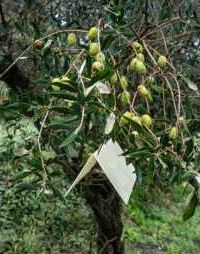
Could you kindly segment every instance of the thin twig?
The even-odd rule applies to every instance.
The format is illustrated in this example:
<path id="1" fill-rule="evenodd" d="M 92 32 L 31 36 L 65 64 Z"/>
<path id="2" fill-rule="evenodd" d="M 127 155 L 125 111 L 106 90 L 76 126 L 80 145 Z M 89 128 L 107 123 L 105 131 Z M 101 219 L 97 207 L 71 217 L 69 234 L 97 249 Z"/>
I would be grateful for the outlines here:
<path id="1" fill-rule="evenodd" d="M 148 112 L 150 115 L 150 109 L 149 104 L 147 98 L 145 98 L 146 103 Z"/>
<path id="2" fill-rule="evenodd" d="M 114 30 L 115 30 L 116 33 L 121 36 L 124 40 L 130 44 L 133 43 L 129 40 L 121 33 L 110 25 L 108 25 L 108 27 Z"/>
<path id="3" fill-rule="evenodd" d="M 82 112 L 81 120 L 79 125 L 78 128 L 78 129 L 82 129 L 81 128 L 83 124 L 85 113 L 85 107 L 83 107 Z"/>
<path id="4" fill-rule="evenodd" d="M 76 65 L 74 63 L 74 66 L 78 74 L 78 76 L 80 80 L 83 90 L 84 95 L 85 93 L 85 87 L 83 79 L 81 73 L 79 73 L 79 71 Z"/>
<path id="5" fill-rule="evenodd" d="M 164 121 L 165 129 L 166 131 L 166 112 L 165 99 L 164 90 L 162 93 L 163 107 L 164 117 Z"/>
<path id="6" fill-rule="evenodd" d="M 13 63 L 0 74 L 0 79 L 12 68 L 25 53 L 29 51 L 28 50 L 34 46 L 35 42 L 34 40 L 34 42 L 29 45 L 13 62 Z M 40 38 L 35 41 L 40 40 L 43 40 L 50 37 L 61 33 L 70 32 L 81 32 L 85 33 L 88 31 L 76 29 L 75 30 L 67 29 L 63 29 L 65 30 L 60 30 L 52 33 L 46 36 Z"/>
<path id="7" fill-rule="evenodd" d="M 172 62 L 168 48 L 166 42 L 164 34 L 162 28 L 161 30 L 160 28 L 163 39 L 166 52 L 171 64 L 172 65 L 173 65 Z"/>
<path id="8" fill-rule="evenodd" d="M 177 121 L 176 125 L 180 124 L 179 123 L 179 119 L 181 110 L 181 96 L 180 87 L 179 83 L 177 79 L 173 73 L 169 72 L 169 73 L 174 79 L 177 85 L 178 98 L 177 113 Z"/>
<path id="9" fill-rule="evenodd" d="M 61 33 L 72 32 L 78 32 L 87 33 L 88 31 L 87 30 L 75 29 L 66 29 L 62 30 L 56 31 L 46 36 L 39 38 L 39 40 L 43 40 L 50 37 Z"/>
<path id="10" fill-rule="evenodd" d="M 133 97 L 131 105 L 131 109 L 134 110 L 134 107 L 133 109 L 135 101 L 138 93 L 136 92 L 138 91 L 136 91 Z"/>
<path id="11" fill-rule="evenodd" d="M 151 31 L 143 35 L 141 39 L 143 39 L 148 36 L 156 32 L 161 28 L 163 28 L 169 25 L 174 22 L 178 21 L 182 21 L 181 20 L 179 16 L 177 17 L 175 17 L 170 20 L 168 20 L 165 22 L 161 24 L 157 27 Z"/>
<path id="12" fill-rule="evenodd" d="M 13 63 L 0 74 L 0 79 L 14 66 L 23 55 L 27 52 L 28 52 L 29 49 L 33 47 L 32 46 L 35 44 L 33 43 L 27 47 L 14 61 Z"/>
<path id="13" fill-rule="evenodd" d="M 174 95 L 173 91 L 171 87 L 171 85 L 169 81 L 166 76 L 163 76 L 163 77 L 166 82 L 166 83 L 171 95 L 173 103 L 176 116 L 176 118 L 178 118 L 178 114 L 176 104 Z"/>
<path id="14" fill-rule="evenodd" d="M 40 141 L 42 134 L 42 132 L 44 128 L 46 121 L 49 115 L 51 106 L 53 102 L 53 98 L 51 98 L 50 103 L 48 107 L 48 109 L 42 122 L 38 135 L 37 139 L 37 143 L 40 155 L 40 158 L 43 170 L 44 175 L 43 180 L 43 185 L 42 183 L 43 189 L 44 190 L 46 185 L 47 173 L 44 161 L 42 154 L 41 144 Z"/>
<path id="15" fill-rule="evenodd" d="M 155 59 L 148 48 L 147 44 L 146 44 L 145 40 L 142 40 L 142 43 L 144 47 L 152 61 L 155 66 L 157 66 L 157 63 Z"/>
<path id="16" fill-rule="evenodd" d="M 167 63 L 173 70 L 175 74 L 176 72 L 176 68 L 172 65 L 174 64 L 171 64 L 168 60 Z M 159 57 L 160 55 L 160 53 L 149 45 L 149 48 L 155 52 L 155 55 L 156 53 Z"/>
<path id="17" fill-rule="evenodd" d="M 70 67 L 65 74 L 66 77 L 68 74 L 75 65 L 75 63 L 82 55 L 84 51 L 84 49 L 82 49 L 80 53 L 75 57 L 77 58 L 75 58 L 70 66 Z"/>
<path id="18" fill-rule="evenodd" d="M 164 74 L 161 68 L 160 71 L 167 84 L 167 86 L 170 92 L 173 102 L 175 112 L 176 116 L 177 119 L 178 117 L 178 113 L 177 111 L 175 99 L 173 91 L 171 87 L 171 85 L 169 81 L 165 75 Z M 157 63 L 155 59 L 148 48 L 148 47 L 143 39 L 142 43 L 143 41 L 144 48 L 145 48 L 153 63 L 157 66 Z M 168 63 L 172 68 L 174 71 L 174 66 L 172 64 L 168 62 Z M 157 54 L 160 54 L 157 52 L 156 50 Z"/>
<path id="19" fill-rule="evenodd" d="M 114 106 L 113 111 L 117 110 L 116 109 L 117 104 L 116 95 L 116 91 L 114 83 L 112 86 L 114 99 Z M 114 57 L 109 49 L 109 54 L 114 65 L 116 65 L 116 63 Z"/>

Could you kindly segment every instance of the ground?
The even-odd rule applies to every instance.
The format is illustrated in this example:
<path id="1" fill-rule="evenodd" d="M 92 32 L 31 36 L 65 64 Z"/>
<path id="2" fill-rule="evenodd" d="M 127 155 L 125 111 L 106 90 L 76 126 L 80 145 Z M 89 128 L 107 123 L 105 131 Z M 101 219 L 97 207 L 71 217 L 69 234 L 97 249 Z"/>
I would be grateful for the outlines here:
<path id="1" fill-rule="evenodd" d="M 3 224 L 1 228 L 1 241 L 3 241 L 3 249 L 1 253 L 21 253 L 42 254 L 51 253 L 56 254 L 60 253 L 67 254 L 81 254 L 96 253 L 95 248 L 95 240 L 97 228 L 92 215 L 84 203 L 83 198 L 78 197 L 78 193 L 74 192 L 70 194 L 66 206 L 56 199 L 52 198 L 52 202 L 47 202 L 47 200 L 43 200 L 43 204 L 37 208 L 31 208 L 32 212 L 27 213 L 27 207 L 36 206 L 38 200 L 27 199 L 23 214 L 19 213 L 20 220 L 15 221 L 17 212 L 15 212 L 15 218 L 10 215 L 11 221 Z M 199 229 L 200 217 L 198 216 L 199 210 L 192 218 L 183 223 L 182 217 L 185 200 L 177 187 L 174 187 L 170 190 L 162 190 L 153 188 L 143 189 L 136 187 L 133 192 L 129 204 L 125 207 L 123 216 L 124 224 L 124 231 L 123 236 L 125 240 L 126 250 L 126 254 L 165 254 L 198 254 L 200 249 Z M 3 210 L 3 215 L 7 213 Z"/>
<path id="2" fill-rule="evenodd" d="M 149 191 L 145 190 L 142 191 L 134 190 L 130 202 L 125 212 L 124 221 L 125 219 L 125 226 L 124 231 L 127 247 L 127 254 L 131 253 L 140 254 L 149 254 L 157 253 L 162 254 L 166 253 L 171 254 L 197 254 L 200 250 L 200 242 L 199 235 L 200 231 L 199 224 L 200 220 L 197 210 L 194 217 L 183 223 L 182 217 L 185 201 L 182 194 L 177 187 L 166 192 L 158 190 Z"/>

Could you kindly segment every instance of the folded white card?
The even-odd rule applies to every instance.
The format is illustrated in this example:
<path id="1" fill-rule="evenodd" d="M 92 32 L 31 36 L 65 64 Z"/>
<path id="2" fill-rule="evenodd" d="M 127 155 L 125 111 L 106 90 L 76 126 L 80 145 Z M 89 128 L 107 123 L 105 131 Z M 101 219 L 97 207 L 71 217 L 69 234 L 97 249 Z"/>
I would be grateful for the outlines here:
<path id="1" fill-rule="evenodd" d="M 95 164 L 97 162 L 117 192 L 124 202 L 126 204 L 127 204 L 131 194 L 134 185 L 136 180 L 136 176 L 135 169 L 132 164 L 126 165 L 125 157 L 122 155 L 123 151 L 117 142 L 114 142 L 110 139 L 107 143 L 102 145 L 98 150 L 91 155 L 83 168 L 75 180 L 66 193 L 65 198 L 71 190 L 85 175 L 89 173 L 92 168 Z"/>
<path id="2" fill-rule="evenodd" d="M 126 165 L 125 157 L 122 155 L 123 151 L 117 142 L 114 142 L 110 139 L 108 142 L 101 147 L 100 152 L 96 151 L 94 154 L 95 157 L 105 174 L 124 202 L 126 204 L 127 204 L 132 191 L 133 186 L 136 180 L 135 168 L 134 168 L 132 164 Z"/>

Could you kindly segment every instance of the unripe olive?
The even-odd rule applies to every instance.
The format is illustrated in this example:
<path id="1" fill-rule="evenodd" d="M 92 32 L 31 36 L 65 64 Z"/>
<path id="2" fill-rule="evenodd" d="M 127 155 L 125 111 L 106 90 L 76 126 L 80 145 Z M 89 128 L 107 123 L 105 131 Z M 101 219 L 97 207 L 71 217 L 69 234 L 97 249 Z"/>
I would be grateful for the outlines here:
<path id="1" fill-rule="evenodd" d="M 177 135 L 178 135 L 178 131 L 177 127 L 172 127 L 169 131 L 168 136 L 170 140 L 172 140 L 176 139 Z"/>
<path id="2" fill-rule="evenodd" d="M 139 85 L 137 88 L 138 93 L 144 97 L 146 97 L 150 94 L 149 93 L 147 89 L 144 85 Z"/>
<path id="3" fill-rule="evenodd" d="M 113 74 L 112 75 L 110 78 L 110 83 L 113 85 L 117 82 L 118 78 L 116 72 Z"/>
<path id="4" fill-rule="evenodd" d="M 151 77 L 149 77 L 147 81 L 147 85 L 151 86 L 155 81 L 155 79 L 152 75 Z"/>
<path id="5" fill-rule="evenodd" d="M 144 55 L 142 53 L 138 53 L 140 54 L 137 54 L 137 59 L 143 62 L 145 61 Z"/>
<path id="6" fill-rule="evenodd" d="M 145 114 L 146 115 L 142 115 L 141 120 L 142 120 L 142 124 L 148 127 L 149 128 L 151 128 L 152 124 L 152 119 L 149 115 Z"/>
<path id="7" fill-rule="evenodd" d="M 129 111 L 125 112 L 121 118 L 120 119 L 120 124 L 123 125 L 127 124 L 129 122 L 128 119 L 133 119 L 131 118 L 135 115 L 131 112 L 127 112 Z"/>
<path id="8" fill-rule="evenodd" d="M 52 81 L 52 83 L 60 82 L 62 80 L 59 78 L 53 78 Z"/>
<path id="9" fill-rule="evenodd" d="M 72 107 L 73 103 L 72 101 L 68 101 L 67 105 L 68 107 Z"/>
<path id="10" fill-rule="evenodd" d="M 132 45 L 132 46 L 136 51 L 138 53 L 142 53 L 143 51 L 143 47 L 140 43 L 136 42 L 135 41 Z"/>
<path id="11" fill-rule="evenodd" d="M 95 71 L 100 71 L 102 68 L 102 66 L 101 62 L 95 61 L 92 65 L 92 70 Z"/>
<path id="12" fill-rule="evenodd" d="M 136 67 L 135 67 L 137 72 L 141 74 L 146 74 L 147 71 L 145 66 L 143 62 L 139 60 L 136 62 Z"/>
<path id="13" fill-rule="evenodd" d="M 119 95 L 120 100 L 122 105 L 126 105 L 126 104 L 130 103 L 131 96 L 129 92 L 127 91 L 125 91 Z"/>
<path id="14" fill-rule="evenodd" d="M 53 50 L 55 53 L 59 53 L 60 49 L 59 47 L 54 47 Z"/>
<path id="15" fill-rule="evenodd" d="M 98 35 L 98 28 L 96 27 L 91 27 L 88 33 L 88 38 L 91 40 L 95 39 Z"/>
<path id="16" fill-rule="evenodd" d="M 127 118 L 132 119 L 132 118 L 134 115 L 134 113 L 132 112 L 127 111 L 122 115 Z"/>
<path id="17" fill-rule="evenodd" d="M 179 119 L 179 120 L 181 123 L 185 121 L 185 120 L 184 116 L 180 116 Z"/>
<path id="18" fill-rule="evenodd" d="M 59 57 L 63 56 L 63 53 L 61 49 L 58 53 L 58 56 L 61 56 Z"/>
<path id="19" fill-rule="evenodd" d="M 153 99 L 151 94 L 149 90 L 148 92 L 147 99 L 149 103 L 153 103 Z"/>
<path id="20" fill-rule="evenodd" d="M 130 70 L 132 71 L 136 71 L 137 70 L 136 67 L 136 63 L 139 61 L 137 60 L 139 59 L 135 58 L 131 60 L 133 61 L 130 62 Z"/>
<path id="21" fill-rule="evenodd" d="M 161 55 L 160 57 L 159 55 L 158 61 L 159 62 L 157 62 L 159 67 L 162 68 L 166 65 L 167 61 L 166 57 Z"/>
<path id="22" fill-rule="evenodd" d="M 134 136 L 138 136 L 139 134 L 137 131 L 133 130 L 132 133 Z"/>
<path id="23" fill-rule="evenodd" d="M 66 76 L 62 76 L 61 79 L 61 81 L 69 81 L 69 78 Z"/>
<path id="24" fill-rule="evenodd" d="M 60 91 L 60 87 L 55 85 L 53 85 L 53 83 L 57 83 L 61 81 L 61 79 L 59 78 L 53 78 L 52 81 L 52 85 L 51 86 L 53 91 L 57 92 Z"/>
<path id="25" fill-rule="evenodd" d="M 127 78 L 124 76 L 123 75 L 120 79 L 120 84 L 123 89 L 124 87 L 124 89 L 128 87 L 128 85 Z"/>
<path id="26" fill-rule="evenodd" d="M 67 42 L 69 46 L 75 45 L 77 41 L 76 34 L 72 33 L 70 33 L 67 38 Z"/>
<path id="27" fill-rule="evenodd" d="M 89 49 L 89 53 L 92 55 L 97 55 L 99 53 L 100 49 L 99 44 L 95 42 L 92 42 L 90 45 Z"/>
<path id="28" fill-rule="evenodd" d="M 55 85 L 52 85 L 52 90 L 56 92 L 59 92 L 60 91 L 60 87 Z"/>
<path id="29" fill-rule="evenodd" d="M 105 60 L 105 55 L 101 52 L 100 52 L 96 55 L 95 60 L 99 62 L 104 62 Z"/>
<path id="30" fill-rule="evenodd" d="M 142 124 L 141 120 L 142 119 L 138 116 L 133 115 L 131 119 L 133 119 L 131 120 L 140 125 Z"/>
<path id="31" fill-rule="evenodd" d="M 35 41 L 33 45 L 33 47 L 38 49 L 42 49 L 43 45 L 43 41 L 39 39 L 35 40 Z"/>

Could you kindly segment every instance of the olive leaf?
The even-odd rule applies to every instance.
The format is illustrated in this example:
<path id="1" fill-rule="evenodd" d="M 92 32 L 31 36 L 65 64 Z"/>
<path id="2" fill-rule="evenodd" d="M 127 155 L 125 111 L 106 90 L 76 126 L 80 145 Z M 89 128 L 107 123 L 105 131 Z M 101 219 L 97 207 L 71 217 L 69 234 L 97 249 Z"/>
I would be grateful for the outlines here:
<path id="1" fill-rule="evenodd" d="M 198 88 L 194 82 L 187 78 L 182 75 L 181 76 L 183 79 L 187 84 L 190 89 L 196 92 L 198 91 Z"/>
<path id="2" fill-rule="evenodd" d="M 60 146 L 60 148 L 67 146 L 74 141 L 78 134 L 80 130 L 80 127 L 77 128 L 71 132 L 69 134 L 65 139 Z"/>
<path id="3" fill-rule="evenodd" d="M 183 215 L 183 219 L 184 221 L 187 220 L 194 215 L 194 213 L 199 202 L 198 197 L 198 192 L 195 190 L 194 192 L 190 194 L 185 210 Z"/>
<path id="4" fill-rule="evenodd" d="M 110 94 L 110 89 L 105 83 L 98 81 L 96 83 L 89 87 L 85 90 L 85 97 L 87 97 L 91 91 L 95 88 L 98 88 L 96 89 L 100 92 L 98 93 L 105 94 Z"/>
<path id="5" fill-rule="evenodd" d="M 107 135 L 110 134 L 113 129 L 116 119 L 116 117 L 114 113 L 112 111 L 108 116 L 106 122 L 105 129 L 104 133 Z"/>

